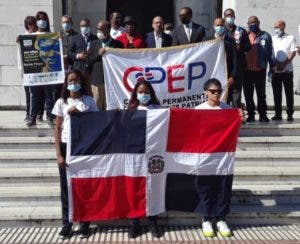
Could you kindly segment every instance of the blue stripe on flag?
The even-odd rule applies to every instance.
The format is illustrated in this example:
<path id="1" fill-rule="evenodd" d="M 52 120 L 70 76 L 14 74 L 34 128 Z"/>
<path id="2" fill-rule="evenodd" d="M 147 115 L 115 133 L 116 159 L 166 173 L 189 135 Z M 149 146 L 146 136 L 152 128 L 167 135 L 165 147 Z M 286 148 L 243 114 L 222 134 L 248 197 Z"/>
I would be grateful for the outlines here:
<path id="1" fill-rule="evenodd" d="M 146 127 L 146 118 L 147 112 L 138 110 L 124 110 L 122 111 L 104 111 L 85 113 L 78 113 L 72 116 L 71 117 L 71 155 L 94 155 L 118 153 L 145 153 Z"/>

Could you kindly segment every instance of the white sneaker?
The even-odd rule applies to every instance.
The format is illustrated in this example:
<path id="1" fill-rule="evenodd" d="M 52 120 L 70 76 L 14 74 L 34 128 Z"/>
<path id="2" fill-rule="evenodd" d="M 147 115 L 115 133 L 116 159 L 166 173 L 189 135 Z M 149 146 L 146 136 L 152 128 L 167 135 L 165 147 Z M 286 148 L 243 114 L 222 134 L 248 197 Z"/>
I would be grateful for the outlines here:
<path id="1" fill-rule="evenodd" d="M 231 231 L 226 222 L 222 220 L 223 221 L 218 221 L 217 224 L 217 228 L 220 233 L 223 237 L 230 237 L 232 235 Z"/>
<path id="2" fill-rule="evenodd" d="M 212 225 L 213 224 L 209 221 L 203 221 L 202 226 L 202 231 L 205 237 L 214 237 L 215 235 Z"/>

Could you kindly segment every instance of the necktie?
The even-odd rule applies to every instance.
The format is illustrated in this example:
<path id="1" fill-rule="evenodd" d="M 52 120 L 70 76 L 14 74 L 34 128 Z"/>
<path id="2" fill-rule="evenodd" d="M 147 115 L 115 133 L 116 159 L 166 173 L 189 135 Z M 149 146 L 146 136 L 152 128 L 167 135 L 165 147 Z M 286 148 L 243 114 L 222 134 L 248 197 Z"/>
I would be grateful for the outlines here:
<path id="1" fill-rule="evenodd" d="M 189 24 L 184 25 L 186 26 L 187 37 L 189 42 L 190 42 L 191 32 L 190 31 Z"/>

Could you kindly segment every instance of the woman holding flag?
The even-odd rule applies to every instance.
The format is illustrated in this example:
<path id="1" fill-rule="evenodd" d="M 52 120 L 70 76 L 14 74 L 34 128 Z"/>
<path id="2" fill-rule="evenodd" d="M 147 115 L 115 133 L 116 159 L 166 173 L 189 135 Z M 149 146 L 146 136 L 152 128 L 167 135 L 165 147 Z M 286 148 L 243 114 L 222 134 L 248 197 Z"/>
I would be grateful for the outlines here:
<path id="1" fill-rule="evenodd" d="M 160 103 L 150 82 L 144 80 L 137 82 L 131 95 L 128 106 L 128 109 L 133 110 L 148 110 L 161 108 Z M 141 234 L 141 229 L 139 223 L 140 222 L 138 218 L 131 218 L 130 226 L 128 232 L 128 238 L 135 238 Z M 157 215 L 153 216 L 149 216 L 148 218 L 150 222 L 150 231 L 153 236 L 157 238 L 161 237 L 163 234 L 159 228 L 157 224 Z"/>
<path id="2" fill-rule="evenodd" d="M 81 112 L 97 111 L 97 107 L 93 98 L 88 95 L 88 91 L 85 85 L 86 83 L 83 76 L 80 71 L 76 70 L 69 72 L 66 76 L 62 91 L 61 96 L 56 102 L 52 111 L 52 114 L 56 116 L 55 121 L 55 145 L 60 178 L 62 213 L 63 227 L 58 235 L 63 239 L 70 238 L 72 235 L 72 227 L 73 223 L 69 222 L 69 212 L 68 191 L 66 171 L 67 164 L 66 163 L 66 153 L 67 143 L 69 139 L 70 115 Z M 89 236 L 89 222 L 81 222 L 79 231 L 81 238 L 85 238 Z"/>

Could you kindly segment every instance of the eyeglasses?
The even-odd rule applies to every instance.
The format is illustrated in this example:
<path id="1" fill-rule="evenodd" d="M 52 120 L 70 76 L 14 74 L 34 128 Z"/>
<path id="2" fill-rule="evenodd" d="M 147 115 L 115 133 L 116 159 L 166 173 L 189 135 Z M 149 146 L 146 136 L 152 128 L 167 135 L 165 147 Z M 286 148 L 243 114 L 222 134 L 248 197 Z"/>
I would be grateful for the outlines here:
<path id="1" fill-rule="evenodd" d="M 213 94 L 221 94 L 223 90 L 221 89 L 210 89 L 206 90 Z"/>

